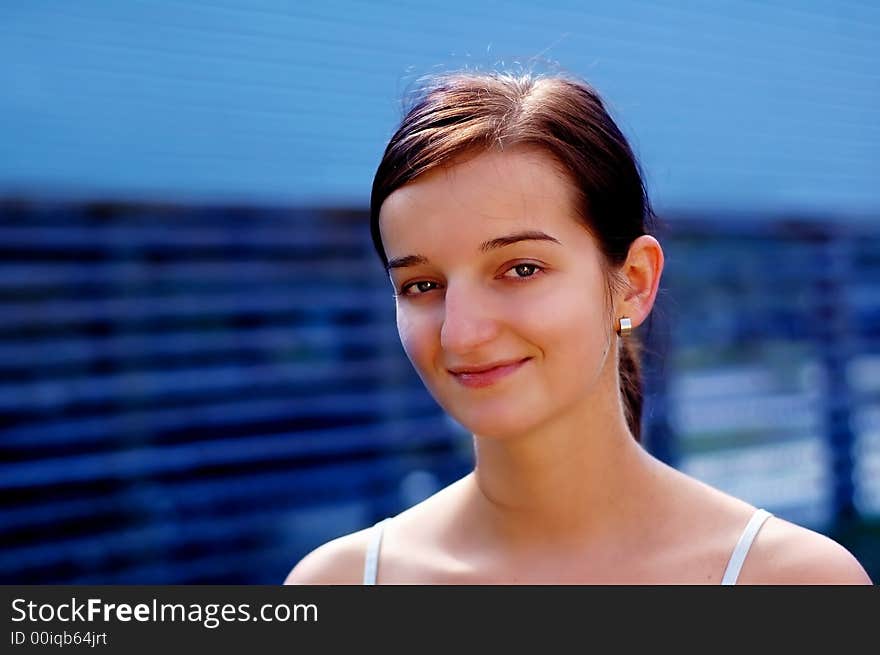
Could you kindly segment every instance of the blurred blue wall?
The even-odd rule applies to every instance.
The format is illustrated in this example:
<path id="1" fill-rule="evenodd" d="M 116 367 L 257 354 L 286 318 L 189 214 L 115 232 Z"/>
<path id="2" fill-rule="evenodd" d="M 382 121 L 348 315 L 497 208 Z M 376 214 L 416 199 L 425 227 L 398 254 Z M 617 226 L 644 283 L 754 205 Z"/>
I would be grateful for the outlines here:
<path id="1" fill-rule="evenodd" d="M 477 3 L 449 0 L 413 3 L 244 0 L 116 3 L 81 0 L 75 3 L 37 2 L 4 3 L 0 11 L 0 193 L 55 192 L 67 195 L 227 199 L 363 206 L 381 149 L 400 115 L 400 96 L 419 76 L 437 70 L 550 60 L 594 83 L 610 102 L 642 159 L 659 209 L 725 208 L 865 217 L 880 207 L 880 47 L 880 8 L 869 3 L 805 0 L 682 3 L 675 1 Z"/>

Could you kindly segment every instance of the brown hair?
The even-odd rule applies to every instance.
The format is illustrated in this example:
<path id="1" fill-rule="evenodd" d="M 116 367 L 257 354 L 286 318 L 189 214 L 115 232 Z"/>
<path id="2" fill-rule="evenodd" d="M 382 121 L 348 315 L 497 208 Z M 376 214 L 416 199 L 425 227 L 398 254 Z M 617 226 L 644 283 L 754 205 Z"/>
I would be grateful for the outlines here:
<path id="1" fill-rule="evenodd" d="M 371 199 L 371 234 L 376 250 L 386 267 L 388 263 L 379 231 L 379 215 L 382 204 L 392 192 L 426 172 L 450 163 L 467 152 L 519 144 L 536 146 L 557 160 L 577 192 L 577 212 L 585 228 L 591 233 L 603 254 L 610 299 L 612 286 L 620 289 L 626 282 L 618 273 L 633 240 L 653 229 L 653 215 L 637 161 L 627 141 L 606 110 L 597 92 L 583 81 L 555 75 L 550 77 L 531 74 L 483 73 L 464 72 L 436 76 L 416 94 L 415 100 L 388 144 L 374 178 Z M 632 334 L 620 341 L 619 360 L 620 385 L 628 426 L 637 441 L 641 439 L 642 398 L 640 356 L 641 346 Z M 617 328 L 617 320 L 611 316 L 612 327 Z"/>

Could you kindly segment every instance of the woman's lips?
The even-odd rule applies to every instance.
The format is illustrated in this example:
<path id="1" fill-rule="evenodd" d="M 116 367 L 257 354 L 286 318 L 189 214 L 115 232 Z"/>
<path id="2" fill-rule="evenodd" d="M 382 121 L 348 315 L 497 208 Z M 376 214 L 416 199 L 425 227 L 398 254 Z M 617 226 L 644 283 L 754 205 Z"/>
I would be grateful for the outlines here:
<path id="1" fill-rule="evenodd" d="M 479 388 L 488 386 L 511 374 L 522 366 L 529 358 L 524 359 L 510 364 L 499 366 L 483 371 L 476 373 L 453 373 L 453 377 L 460 383 L 465 386 L 471 388 Z"/>

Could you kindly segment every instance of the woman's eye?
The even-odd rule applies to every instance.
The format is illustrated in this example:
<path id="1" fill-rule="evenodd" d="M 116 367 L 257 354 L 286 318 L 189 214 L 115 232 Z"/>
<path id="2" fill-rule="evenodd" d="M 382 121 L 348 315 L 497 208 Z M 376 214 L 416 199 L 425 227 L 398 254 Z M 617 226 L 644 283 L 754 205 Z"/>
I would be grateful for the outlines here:
<path id="1" fill-rule="evenodd" d="M 542 270 L 541 267 L 535 264 L 525 263 L 521 263 L 507 270 L 515 272 L 517 278 L 526 278 L 534 276 L 536 272 Z M 503 277 L 512 277 L 507 275 L 506 275 Z"/>
<path id="2" fill-rule="evenodd" d="M 436 283 L 431 281 L 420 281 L 406 284 L 401 290 L 401 295 L 419 295 L 431 290 L 436 287 Z"/>

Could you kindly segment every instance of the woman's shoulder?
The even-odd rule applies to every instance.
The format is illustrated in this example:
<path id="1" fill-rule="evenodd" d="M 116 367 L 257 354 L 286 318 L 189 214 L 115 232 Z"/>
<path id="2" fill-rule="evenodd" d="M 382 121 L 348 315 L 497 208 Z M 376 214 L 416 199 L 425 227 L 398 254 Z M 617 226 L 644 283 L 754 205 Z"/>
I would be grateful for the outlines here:
<path id="1" fill-rule="evenodd" d="M 872 584 L 870 577 L 854 555 L 838 542 L 818 532 L 772 515 L 764 524 L 754 541 L 742 568 L 738 584 L 803 585 L 827 585 Z"/>
<path id="2" fill-rule="evenodd" d="M 369 527 L 352 533 L 341 536 L 323 544 L 310 552 L 295 565 L 284 581 L 284 585 L 357 585 L 362 584 L 366 552 L 372 528 Z"/>
<path id="3" fill-rule="evenodd" d="M 868 575 L 855 556 L 839 543 L 821 533 L 771 514 L 761 525 L 747 552 L 736 584 L 798 585 L 821 584 L 872 584 Z M 679 505 L 688 507 L 687 513 L 693 526 L 692 541 L 707 544 L 707 551 L 729 560 L 732 549 L 758 508 L 747 502 L 684 474 L 674 471 L 673 476 L 677 483 Z"/>
<path id="4" fill-rule="evenodd" d="M 453 508 L 460 489 L 467 475 L 391 518 L 383 528 L 383 532 L 391 538 L 383 538 L 381 549 L 382 566 L 398 564 L 402 561 L 419 560 L 428 556 L 430 541 L 440 517 L 448 515 Z M 373 525 L 363 529 L 334 539 L 320 546 L 306 555 L 290 572 L 285 580 L 285 584 L 322 585 L 359 585 L 363 582 L 367 550 L 373 534 Z"/>

